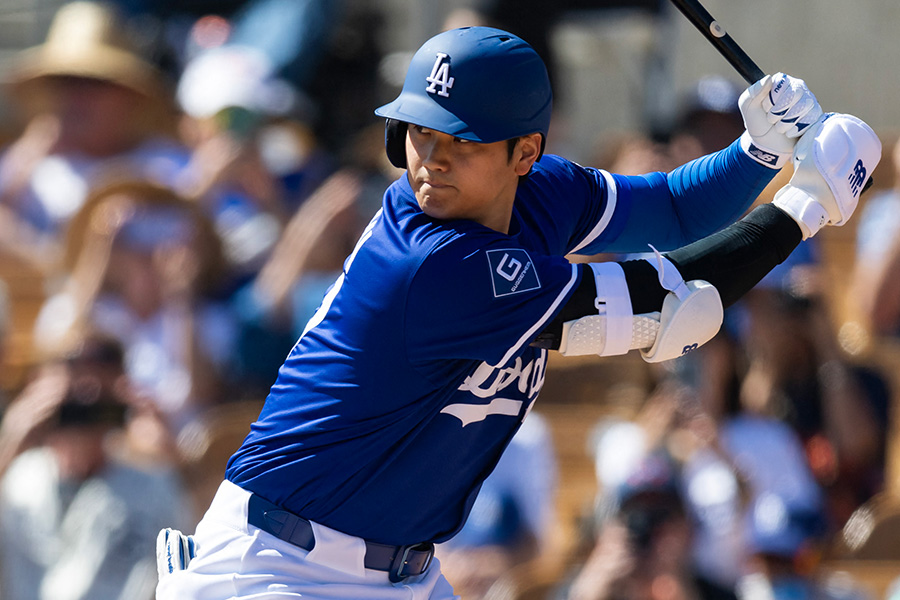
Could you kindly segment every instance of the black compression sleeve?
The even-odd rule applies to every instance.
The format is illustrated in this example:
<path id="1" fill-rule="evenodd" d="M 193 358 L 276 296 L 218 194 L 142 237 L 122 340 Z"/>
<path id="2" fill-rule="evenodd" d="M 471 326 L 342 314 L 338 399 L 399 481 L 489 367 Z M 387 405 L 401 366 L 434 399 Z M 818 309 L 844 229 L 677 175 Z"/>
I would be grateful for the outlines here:
<path id="1" fill-rule="evenodd" d="M 802 233 L 796 222 L 784 212 L 769 203 L 756 208 L 744 218 L 721 231 L 682 248 L 665 254 L 674 263 L 685 281 L 699 279 L 707 281 L 717 289 L 725 307 L 730 306 L 753 287 L 771 270 L 786 259 L 802 240 Z"/>
<path id="2" fill-rule="evenodd" d="M 802 235 L 795 221 L 775 206 L 767 204 L 758 207 L 744 218 L 721 231 L 664 255 L 672 261 L 685 281 L 700 279 L 709 282 L 718 290 L 725 308 L 734 303 L 788 256 L 802 240 Z M 657 272 L 646 260 L 622 262 L 631 298 L 634 314 L 641 314 L 660 310 L 667 291 L 659 285 Z"/>

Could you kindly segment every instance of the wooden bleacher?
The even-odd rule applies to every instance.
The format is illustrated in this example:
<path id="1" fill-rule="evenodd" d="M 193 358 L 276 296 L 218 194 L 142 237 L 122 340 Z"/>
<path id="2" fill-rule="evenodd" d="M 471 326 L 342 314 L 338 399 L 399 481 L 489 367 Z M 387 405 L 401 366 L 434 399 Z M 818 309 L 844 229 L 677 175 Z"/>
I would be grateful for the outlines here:
<path id="1" fill-rule="evenodd" d="M 5 284 L 9 303 L 9 330 L 6 337 L 0 364 L 0 390 L 13 391 L 20 387 L 28 370 L 35 362 L 34 342 L 32 333 L 35 320 L 46 297 L 46 285 L 44 273 L 16 256 L 0 255 L 0 279 Z"/>

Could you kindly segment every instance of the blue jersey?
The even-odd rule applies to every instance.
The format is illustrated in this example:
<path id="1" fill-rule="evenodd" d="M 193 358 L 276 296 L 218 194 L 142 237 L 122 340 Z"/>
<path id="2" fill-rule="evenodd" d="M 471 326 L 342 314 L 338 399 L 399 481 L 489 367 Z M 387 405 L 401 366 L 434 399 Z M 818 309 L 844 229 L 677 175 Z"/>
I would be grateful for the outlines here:
<path id="1" fill-rule="evenodd" d="M 625 177 L 583 167 L 555 156 L 545 156 L 518 190 L 508 235 L 468 220 L 435 220 L 421 212 L 405 175 L 387 189 L 382 208 L 368 226 L 337 279 L 282 366 L 257 422 L 227 467 L 227 479 L 312 521 L 373 541 L 396 545 L 449 539 L 464 522 L 480 486 L 529 411 L 543 384 L 548 352 L 528 345 L 555 316 L 580 282 L 581 269 L 564 258 L 569 253 L 631 252 L 678 247 L 725 226 L 745 211 L 775 172 L 752 161 L 736 145 L 667 174 Z"/>

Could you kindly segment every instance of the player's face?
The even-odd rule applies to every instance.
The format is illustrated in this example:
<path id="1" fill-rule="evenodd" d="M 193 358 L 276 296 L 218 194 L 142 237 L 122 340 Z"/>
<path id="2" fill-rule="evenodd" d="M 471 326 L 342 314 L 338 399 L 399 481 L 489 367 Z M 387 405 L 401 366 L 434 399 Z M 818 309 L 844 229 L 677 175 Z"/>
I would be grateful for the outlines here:
<path id="1" fill-rule="evenodd" d="M 409 125 L 406 146 L 409 180 L 420 207 L 429 216 L 440 219 L 468 219 L 502 232 L 507 232 L 519 177 L 528 173 L 538 154 L 540 139 L 539 133 L 520 139 L 510 159 L 507 141 L 485 144 L 468 141 L 420 126 Z"/>

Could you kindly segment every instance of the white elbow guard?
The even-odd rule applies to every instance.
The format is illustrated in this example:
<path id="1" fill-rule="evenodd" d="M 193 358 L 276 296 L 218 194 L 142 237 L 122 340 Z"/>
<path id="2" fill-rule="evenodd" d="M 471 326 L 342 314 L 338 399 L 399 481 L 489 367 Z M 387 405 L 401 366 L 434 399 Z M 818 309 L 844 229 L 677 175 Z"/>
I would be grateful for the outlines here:
<path id="1" fill-rule="evenodd" d="M 625 354 L 632 348 L 633 317 L 630 296 L 622 267 L 617 262 L 589 263 L 594 275 L 597 294 L 595 303 L 598 313 L 564 323 L 560 343 L 559 352 L 565 356 L 576 356 L 594 354 L 605 356 Z"/>
<path id="2" fill-rule="evenodd" d="M 658 270 L 660 284 L 669 291 L 664 300 L 661 312 L 645 316 L 658 315 L 659 325 L 656 337 L 649 349 L 641 349 L 642 358 L 647 362 L 654 363 L 676 358 L 696 349 L 714 337 L 721 327 L 725 315 L 720 296 L 716 288 L 707 282 L 700 280 L 685 282 L 671 261 L 656 252 L 657 263 L 653 266 Z"/>
<path id="3" fill-rule="evenodd" d="M 644 360 L 653 363 L 675 358 L 695 349 L 715 336 L 722 324 L 724 311 L 718 291 L 707 282 L 698 280 L 685 283 L 672 262 L 657 253 L 657 268 L 661 285 L 670 291 L 664 300 L 661 312 L 636 315 L 632 312 L 630 296 L 622 267 L 617 263 L 591 263 L 598 295 L 595 304 L 599 313 L 564 323 L 559 350 L 563 356 L 576 356 L 594 354 L 601 356 L 622 355 L 633 349 L 641 349 Z"/>

